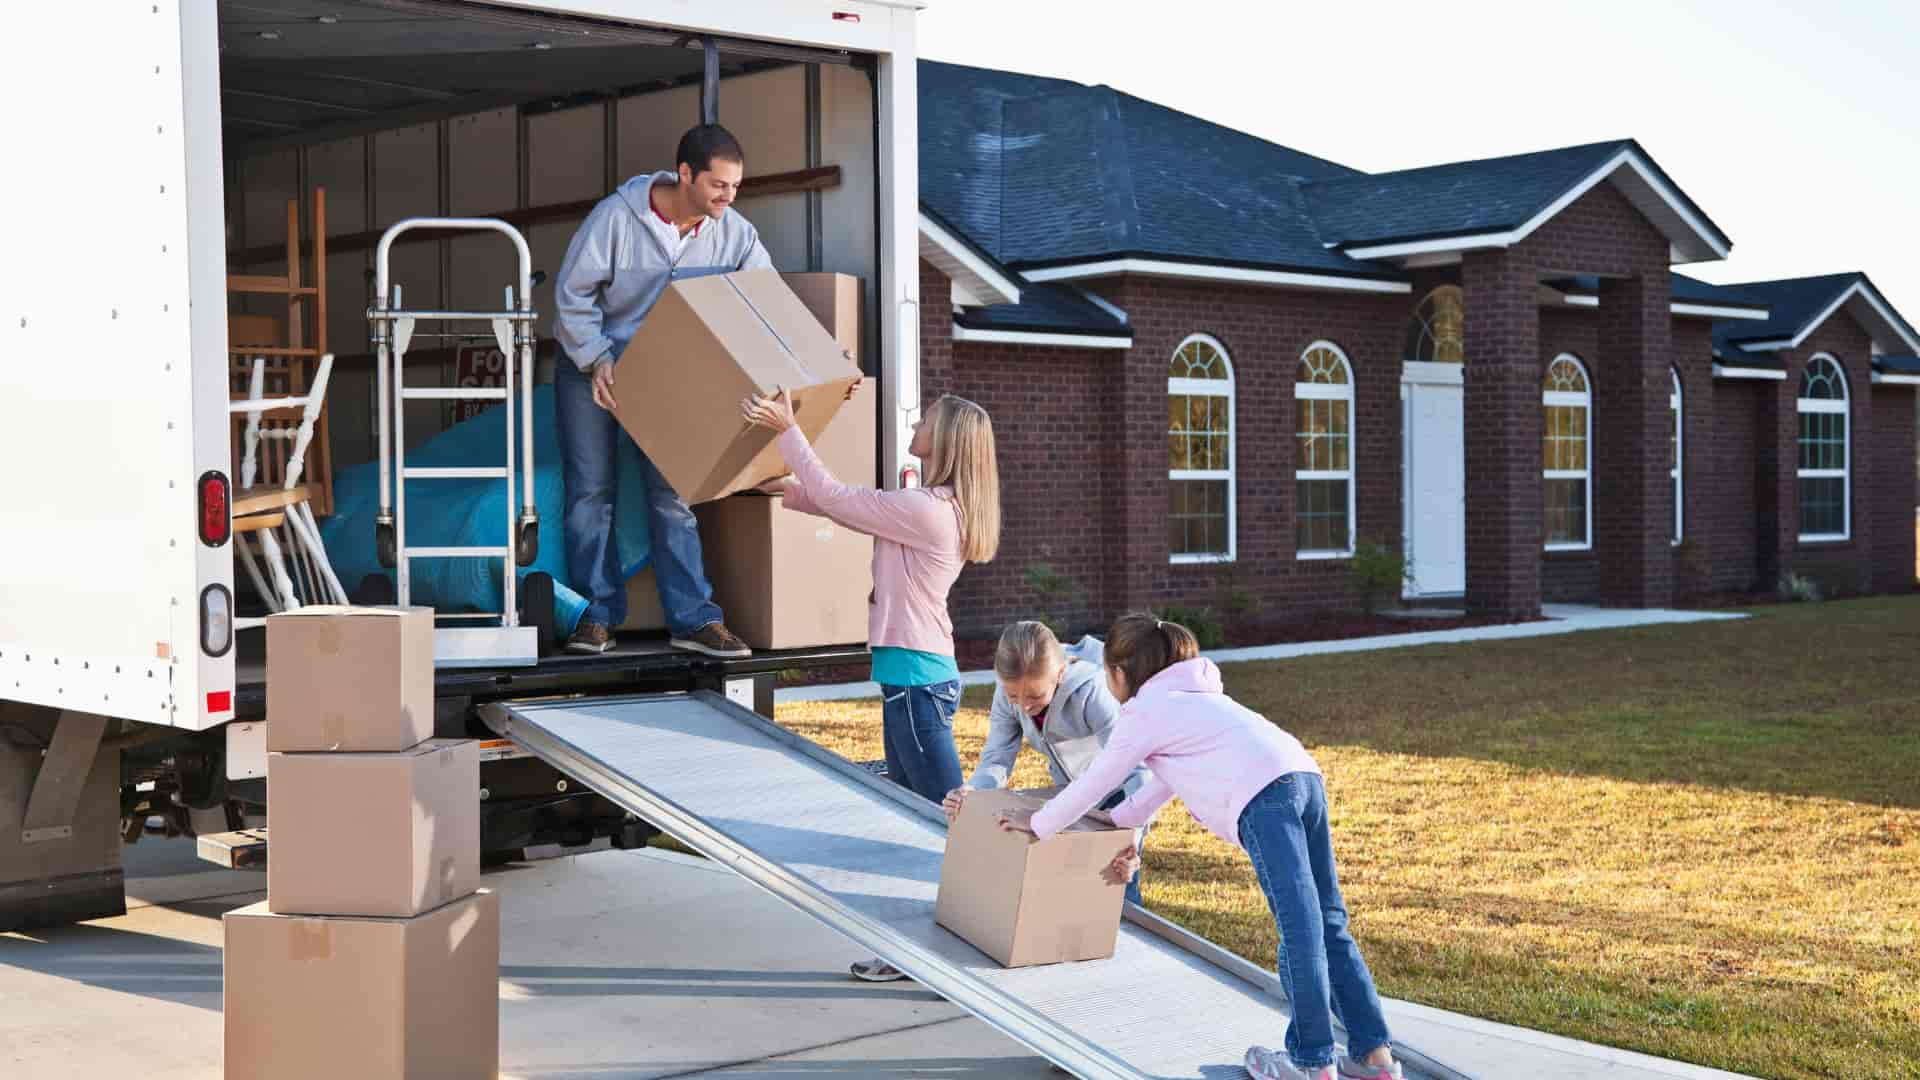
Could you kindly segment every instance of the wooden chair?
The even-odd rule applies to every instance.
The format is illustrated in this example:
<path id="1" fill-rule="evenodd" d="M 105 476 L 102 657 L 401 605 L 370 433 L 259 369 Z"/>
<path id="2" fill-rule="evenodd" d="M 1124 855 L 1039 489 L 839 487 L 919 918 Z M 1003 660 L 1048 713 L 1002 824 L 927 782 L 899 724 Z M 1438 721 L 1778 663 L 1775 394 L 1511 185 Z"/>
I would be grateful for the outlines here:
<path id="1" fill-rule="evenodd" d="M 303 481 L 306 458 L 312 447 L 334 359 L 330 353 L 320 357 L 309 392 L 300 397 L 266 397 L 266 358 L 253 358 L 248 396 L 230 403 L 230 411 L 243 430 L 232 508 L 234 541 L 243 568 L 271 611 L 286 611 L 309 603 L 346 604 L 347 596 L 328 560 L 313 512 L 311 487 Z M 259 471 L 263 447 L 275 447 L 286 444 L 274 458 L 283 463 L 279 482 L 260 482 Z M 236 628 L 259 626 L 264 620 L 236 619 Z M 257 558 L 252 543 L 261 548 Z"/>
<path id="2" fill-rule="evenodd" d="M 302 397 L 312 390 L 320 357 L 328 353 L 326 276 L 327 230 L 325 188 L 313 190 L 310 266 L 303 266 L 299 201 L 289 199 L 286 209 L 285 275 L 228 274 L 227 287 L 230 297 L 265 296 L 285 299 L 285 314 L 229 312 L 229 364 L 231 396 L 237 401 L 248 395 L 256 361 L 264 361 L 267 394 Z M 311 513 L 318 518 L 332 514 L 332 461 L 327 419 L 324 411 L 319 415 L 305 472 Z M 280 447 L 272 447 L 258 462 L 261 483 L 278 484 L 288 466 Z M 236 461 L 242 450 L 240 418 L 236 416 L 233 442 Z"/>

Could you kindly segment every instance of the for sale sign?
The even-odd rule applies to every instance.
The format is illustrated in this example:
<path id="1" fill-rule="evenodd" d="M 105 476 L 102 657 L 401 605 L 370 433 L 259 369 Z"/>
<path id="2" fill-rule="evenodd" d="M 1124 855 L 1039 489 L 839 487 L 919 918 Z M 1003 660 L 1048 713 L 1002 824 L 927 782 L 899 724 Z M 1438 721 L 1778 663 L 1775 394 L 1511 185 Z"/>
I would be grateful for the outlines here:
<path id="1" fill-rule="evenodd" d="M 457 348 L 455 356 L 454 386 L 461 388 L 497 388 L 506 386 L 507 359 L 495 343 L 465 343 Z M 458 423 L 474 416 L 498 402 L 487 400 L 463 400 L 452 402 L 448 423 Z"/>

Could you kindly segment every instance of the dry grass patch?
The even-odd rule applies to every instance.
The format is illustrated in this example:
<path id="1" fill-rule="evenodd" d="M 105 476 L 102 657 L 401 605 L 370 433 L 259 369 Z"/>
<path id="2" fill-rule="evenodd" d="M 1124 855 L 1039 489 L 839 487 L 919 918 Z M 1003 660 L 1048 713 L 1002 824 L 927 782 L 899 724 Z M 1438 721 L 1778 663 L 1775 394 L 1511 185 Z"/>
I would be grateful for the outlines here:
<path id="1" fill-rule="evenodd" d="M 1327 772 L 1345 889 L 1358 935 L 1384 993 L 1481 1017 L 1766 1077 L 1920 1076 L 1920 597 L 1766 609 L 1745 621 L 1227 666 L 1229 692 L 1303 738 Z M 1274 929 L 1244 856 L 1202 830 L 1175 802 L 1147 845 L 1147 906 L 1264 965 L 1274 962 Z M 857 761 L 881 757 L 877 702 L 781 705 L 780 722 Z M 987 728 L 985 691 L 971 691 L 955 725 L 963 766 L 976 760 Z M 1016 784 L 1046 783 L 1038 755 L 1022 755 Z"/>

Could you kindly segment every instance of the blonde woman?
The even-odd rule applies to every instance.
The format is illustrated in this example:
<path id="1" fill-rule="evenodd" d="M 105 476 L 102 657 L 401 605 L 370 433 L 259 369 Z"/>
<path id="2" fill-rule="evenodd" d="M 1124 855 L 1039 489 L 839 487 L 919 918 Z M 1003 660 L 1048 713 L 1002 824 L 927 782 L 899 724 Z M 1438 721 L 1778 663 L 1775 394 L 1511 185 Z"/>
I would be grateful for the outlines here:
<path id="1" fill-rule="evenodd" d="M 961 690 L 946 597 L 965 563 L 988 563 L 996 554 L 1000 529 L 999 491 L 992 424 L 986 411 L 971 401 L 949 395 L 932 402 L 914 428 L 909 452 L 925 464 L 925 485 L 914 489 L 880 490 L 843 483 L 831 475 L 796 425 L 788 393 L 750 397 L 741 403 L 745 419 L 779 433 L 778 444 L 793 475 L 783 486 L 787 507 L 820 516 L 874 537 L 869 635 L 873 680 L 882 686 L 884 751 L 888 774 L 894 781 L 935 803 L 963 782 L 952 734 L 952 723 Z M 891 981 L 905 976 L 878 959 L 854 965 L 853 974 L 869 981 Z"/>

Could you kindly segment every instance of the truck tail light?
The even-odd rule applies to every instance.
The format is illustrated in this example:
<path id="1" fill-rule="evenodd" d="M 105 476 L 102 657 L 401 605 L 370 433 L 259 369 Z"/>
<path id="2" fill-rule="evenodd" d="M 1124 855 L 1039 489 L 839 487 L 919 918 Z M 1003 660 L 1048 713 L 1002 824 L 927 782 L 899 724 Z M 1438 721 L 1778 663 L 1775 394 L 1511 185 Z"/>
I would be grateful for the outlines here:
<path id="1" fill-rule="evenodd" d="M 214 584 L 206 587 L 200 595 L 200 632 L 202 650 L 206 655 L 217 658 L 226 654 L 233 643 L 233 601 L 231 592 L 224 585 Z"/>
<path id="2" fill-rule="evenodd" d="M 209 547 L 219 547 L 229 540 L 231 533 L 231 510 L 229 480 L 225 474 L 216 469 L 203 474 L 198 481 L 198 503 L 199 535 L 202 542 Z"/>
<path id="3" fill-rule="evenodd" d="M 914 466 L 906 466 L 901 469 L 900 476 L 900 485 L 901 489 L 915 488 L 919 486 L 919 472 Z"/>

